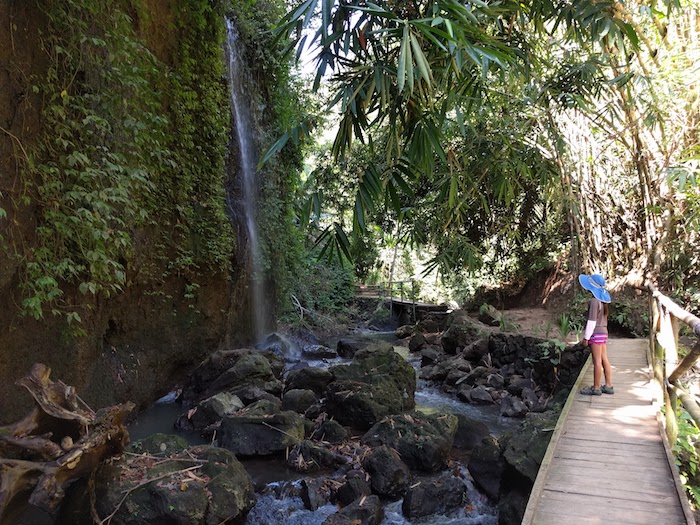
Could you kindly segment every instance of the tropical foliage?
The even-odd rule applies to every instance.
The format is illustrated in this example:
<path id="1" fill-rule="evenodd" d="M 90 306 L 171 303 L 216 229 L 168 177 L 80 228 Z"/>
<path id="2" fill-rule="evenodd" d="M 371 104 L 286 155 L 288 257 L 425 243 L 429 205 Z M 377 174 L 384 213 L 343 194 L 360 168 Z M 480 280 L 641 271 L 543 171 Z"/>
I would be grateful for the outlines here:
<path id="1" fill-rule="evenodd" d="M 697 12 L 675 3 L 632 3 L 577 1 L 555 6 L 548 2 L 498 3 L 440 1 L 398 2 L 334 2 L 330 0 L 306 0 L 287 13 L 277 31 L 299 53 L 310 44 L 317 63 L 316 86 L 329 86 L 328 106 L 339 113 L 340 122 L 330 152 L 337 163 L 356 157 L 358 140 L 369 152 L 364 169 L 355 169 L 347 199 L 352 200 L 352 220 L 328 214 L 319 241 L 326 250 L 349 258 L 353 238 L 365 234 L 372 217 L 381 209 L 380 227 L 402 232 L 405 243 L 427 243 L 436 250 L 431 265 L 443 271 L 479 267 L 490 250 L 498 256 L 517 254 L 522 272 L 535 267 L 559 245 L 570 242 L 571 268 L 597 269 L 611 275 L 675 274 L 690 261 L 676 241 L 678 228 L 661 229 L 662 220 L 689 229 L 669 198 L 672 181 L 694 196 L 697 96 L 687 92 L 697 74 L 697 36 L 692 26 Z M 319 217 L 328 193 L 321 182 L 309 195 L 300 218 Z M 268 154 L 309 131 L 308 121 L 284 135 Z"/>

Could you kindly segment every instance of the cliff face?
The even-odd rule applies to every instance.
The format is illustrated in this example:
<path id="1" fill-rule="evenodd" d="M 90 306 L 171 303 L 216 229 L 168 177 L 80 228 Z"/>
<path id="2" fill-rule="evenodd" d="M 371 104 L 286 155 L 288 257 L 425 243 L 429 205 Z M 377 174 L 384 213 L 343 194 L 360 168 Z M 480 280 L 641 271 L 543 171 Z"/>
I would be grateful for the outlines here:
<path id="1" fill-rule="evenodd" d="M 243 344 L 251 338 L 248 299 L 249 269 L 225 206 L 226 168 L 231 124 L 223 60 L 223 3 L 203 0 L 134 0 L 130 3 L 78 0 L 74 2 L 1 0 L 0 30 L 0 424 L 15 420 L 29 407 L 29 398 L 13 383 L 39 361 L 53 369 L 52 377 L 74 386 L 87 403 L 96 408 L 129 399 L 143 407 L 168 390 L 191 366 L 219 347 Z"/>

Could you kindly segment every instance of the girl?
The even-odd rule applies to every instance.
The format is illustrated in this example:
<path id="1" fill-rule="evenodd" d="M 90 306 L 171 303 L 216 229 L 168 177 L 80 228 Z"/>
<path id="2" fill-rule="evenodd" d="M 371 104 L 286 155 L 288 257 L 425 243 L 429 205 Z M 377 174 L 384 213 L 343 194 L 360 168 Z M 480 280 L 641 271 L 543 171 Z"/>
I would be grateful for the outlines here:
<path id="1" fill-rule="evenodd" d="M 607 355 L 607 346 L 608 332 L 607 328 L 608 310 L 608 304 L 611 300 L 609 292 L 605 289 L 606 281 L 601 274 L 580 274 L 579 281 L 583 288 L 592 292 L 594 297 L 589 302 L 587 322 L 583 338 L 584 347 L 590 345 L 593 358 L 594 372 L 594 384 L 582 389 L 580 393 L 586 395 L 614 394 L 612 383 L 612 370 Z M 601 385 L 601 379 L 604 374 L 605 383 Z"/>

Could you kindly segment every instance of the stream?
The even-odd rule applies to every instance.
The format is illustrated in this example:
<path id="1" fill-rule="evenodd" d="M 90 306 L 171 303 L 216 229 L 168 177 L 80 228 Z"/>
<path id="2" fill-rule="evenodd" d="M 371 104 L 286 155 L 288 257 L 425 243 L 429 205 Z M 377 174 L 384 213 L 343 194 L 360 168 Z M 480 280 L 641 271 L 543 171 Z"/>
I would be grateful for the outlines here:
<path id="1" fill-rule="evenodd" d="M 328 504 L 312 512 L 304 508 L 303 501 L 296 495 L 301 478 L 308 478 L 308 473 L 298 472 L 288 468 L 279 458 L 240 458 L 256 488 L 257 502 L 245 521 L 245 525 L 319 525 L 331 514 L 337 512 L 337 506 Z M 419 379 L 417 383 L 415 397 L 417 410 L 424 412 L 447 412 L 463 415 L 486 424 L 494 437 L 515 429 L 521 424 L 519 420 L 501 417 L 497 406 L 472 405 L 464 403 Z M 474 488 L 464 465 L 458 465 L 459 469 L 465 481 L 471 510 L 465 513 L 461 508 L 458 512 L 459 516 L 433 516 L 412 522 L 403 517 L 401 510 L 402 500 L 385 505 L 385 517 L 381 525 L 409 525 L 419 523 L 423 525 L 494 525 L 498 522 L 497 511 L 489 503 L 487 499 Z M 174 433 L 183 437 L 192 445 L 207 443 L 197 432 L 184 432 L 173 428 L 174 423 L 183 410 L 182 406 L 176 402 L 177 392 L 171 392 L 139 415 L 129 427 L 132 442 L 156 433 Z M 342 358 L 311 360 L 303 358 L 301 349 L 292 344 L 288 355 L 284 356 L 289 368 L 300 366 L 326 367 L 350 362 Z M 399 353 L 418 371 L 420 367 L 420 355 L 409 353 L 407 348 L 395 346 L 395 350 Z M 393 343 L 397 341 L 393 332 L 364 332 L 362 336 Z M 337 339 L 327 341 L 328 346 L 332 348 L 337 344 Z"/>

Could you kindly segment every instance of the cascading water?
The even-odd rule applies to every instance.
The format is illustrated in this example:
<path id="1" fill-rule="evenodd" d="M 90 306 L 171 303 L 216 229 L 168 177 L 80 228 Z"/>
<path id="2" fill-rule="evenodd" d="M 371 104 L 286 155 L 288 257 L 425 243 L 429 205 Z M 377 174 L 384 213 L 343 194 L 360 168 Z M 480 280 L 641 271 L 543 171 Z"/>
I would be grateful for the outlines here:
<path id="1" fill-rule="evenodd" d="M 250 109 L 251 104 L 246 95 L 246 69 L 238 50 L 238 34 L 232 21 L 227 19 L 227 32 L 228 68 L 232 114 L 238 146 L 238 167 L 236 179 L 237 192 L 229 188 L 227 205 L 231 216 L 238 219 L 239 229 L 244 226 L 251 277 L 250 292 L 250 301 L 256 340 L 260 341 L 267 330 L 267 314 L 265 306 L 265 284 L 262 265 L 257 223 L 257 199 L 258 189 L 256 177 L 257 154 L 255 149 Z M 242 197 L 236 202 L 233 197 L 234 193 Z M 242 238 L 239 231 L 238 239 Z"/>

